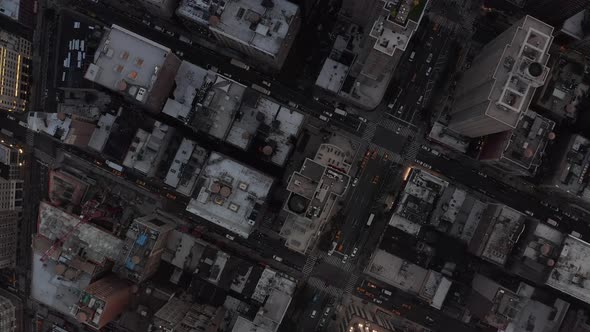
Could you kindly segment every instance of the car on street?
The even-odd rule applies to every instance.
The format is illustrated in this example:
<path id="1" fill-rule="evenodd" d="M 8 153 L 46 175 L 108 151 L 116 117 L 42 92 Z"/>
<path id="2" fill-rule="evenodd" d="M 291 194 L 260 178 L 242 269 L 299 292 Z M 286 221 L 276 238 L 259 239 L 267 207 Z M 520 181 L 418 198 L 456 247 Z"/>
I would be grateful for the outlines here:
<path id="1" fill-rule="evenodd" d="M 530 216 L 533 217 L 534 215 L 534 213 L 533 212 L 529 210 L 525 210 L 525 213 Z"/>
<path id="2" fill-rule="evenodd" d="M 413 62 L 415 57 L 416 52 L 415 51 L 411 51 L 413 52 L 411 53 L 409 58 L 409 62 Z"/>
<path id="3" fill-rule="evenodd" d="M 480 170 L 477 174 L 484 178 L 487 178 L 488 176 L 488 175 L 481 171 Z"/>
<path id="4" fill-rule="evenodd" d="M 233 241 L 234 239 L 235 241 L 235 237 L 229 234 L 227 234 L 224 236 L 228 239 Z"/>
<path id="5" fill-rule="evenodd" d="M 353 250 L 352 255 L 351 253 L 351 257 L 355 257 L 358 252 L 358 248 L 356 246 Z"/>
<path id="6" fill-rule="evenodd" d="M 160 32 L 164 32 L 164 29 L 161 27 L 156 25 L 155 27 L 154 25 L 154 28 L 155 30 Z"/>
<path id="7" fill-rule="evenodd" d="M 421 145 L 421 148 L 426 151 L 429 152 L 431 151 L 431 148 L 426 145 Z"/>
<path id="8" fill-rule="evenodd" d="M 283 258 L 279 256 L 275 255 L 273 255 L 273 259 L 279 262 L 282 262 L 283 260 Z"/>
<path id="9" fill-rule="evenodd" d="M 427 41 L 425 45 L 426 45 L 426 48 L 430 49 L 432 46 L 433 38 L 431 35 Z"/>
<path id="10" fill-rule="evenodd" d="M 430 75 L 432 71 L 432 67 L 428 67 L 428 68 L 425 74 L 426 77 L 430 76 Z"/>
<path id="11" fill-rule="evenodd" d="M 349 256 L 348 255 L 344 255 L 343 259 L 342 260 L 342 264 L 345 264 L 347 261 Z"/>
<path id="12" fill-rule="evenodd" d="M 377 298 L 374 298 L 373 301 L 374 302 L 378 304 L 382 304 L 383 302 L 383 301 Z"/>
<path id="13" fill-rule="evenodd" d="M 320 120 L 327 122 L 329 121 L 329 118 L 325 117 L 327 116 L 321 115 L 319 117 Z"/>
<path id="14" fill-rule="evenodd" d="M 14 116 L 8 115 L 6 117 L 11 120 L 16 121 L 16 118 Z"/>
<path id="15" fill-rule="evenodd" d="M 379 181 L 379 177 L 380 179 L 379 175 L 377 175 L 373 177 L 372 182 L 373 184 L 377 184 Z"/>
<path id="16" fill-rule="evenodd" d="M 289 101 L 288 104 L 291 107 L 297 109 L 299 108 L 299 105 L 296 103 L 292 101 Z"/>
<path id="17" fill-rule="evenodd" d="M 426 61 L 427 65 L 428 64 L 432 61 L 433 55 L 433 53 L 430 53 L 427 58 Z"/>
<path id="18" fill-rule="evenodd" d="M 388 290 L 384 289 L 383 288 L 382 293 L 388 296 L 391 296 L 392 294 L 392 292 Z"/>
<path id="19" fill-rule="evenodd" d="M 358 119 L 362 122 L 366 123 L 367 121 L 367 119 L 361 116 L 359 116 Z"/>
<path id="20" fill-rule="evenodd" d="M 175 36 L 175 33 L 171 31 L 167 30 L 165 31 L 166 33 L 167 34 L 171 36 Z"/>
<path id="21" fill-rule="evenodd" d="M 145 19 L 142 20 L 142 21 L 145 25 L 150 26 L 151 26 L 151 22 Z"/>
<path id="22" fill-rule="evenodd" d="M 315 318 L 317 315 L 317 311 L 315 310 L 313 310 L 310 316 L 311 318 Z"/>
<path id="23" fill-rule="evenodd" d="M 354 187 L 358 184 L 358 180 L 359 180 L 357 176 L 356 179 L 355 177 L 352 183 L 352 187 Z"/>
<path id="24" fill-rule="evenodd" d="M 424 96 L 422 95 L 421 94 L 417 101 L 417 105 L 420 105 L 422 103 Z"/>
<path id="25" fill-rule="evenodd" d="M 264 81 L 263 79 L 262 84 L 268 87 L 271 87 L 271 83 L 267 81 Z"/>

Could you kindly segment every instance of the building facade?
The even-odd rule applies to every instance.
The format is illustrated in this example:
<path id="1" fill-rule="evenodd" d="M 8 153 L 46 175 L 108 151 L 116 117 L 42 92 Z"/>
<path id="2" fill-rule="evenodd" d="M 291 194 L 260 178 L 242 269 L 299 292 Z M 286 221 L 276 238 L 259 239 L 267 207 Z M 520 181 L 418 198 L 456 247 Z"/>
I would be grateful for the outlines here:
<path id="1" fill-rule="evenodd" d="M 4 30 L 0 30 L 0 109 L 11 111 L 22 112 L 26 110 L 28 98 L 28 89 L 29 73 L 32 53 L 31 46 L 31 42 L 21 37 L 11 34 Z"/>
<path id="2" fill-rule="evenodd" d="M 10 268 L 15 266 L 16 258 L 18 231 L 18 222 L 22 216 L 23 193 L 23 160 L 22 149 L 7 143 L 2 143 L 0 146 L 0 241 L 0 268 Z"/>
<path id="3" fill-rule="evenodd" d="M 454 103 L 451 110 L 449 127 L 457 133 L 470 137 L 478 137 L 514 129 L 528 108 L 536 88 L 543 85 L 550 69 L 546 66 L 549 56 L 548 51 L 553 39 L 553 27 L 531 16 L 526 16 L 485 46 L 472 62 L 472 66 L 463 76 L 457 86 Z"/>

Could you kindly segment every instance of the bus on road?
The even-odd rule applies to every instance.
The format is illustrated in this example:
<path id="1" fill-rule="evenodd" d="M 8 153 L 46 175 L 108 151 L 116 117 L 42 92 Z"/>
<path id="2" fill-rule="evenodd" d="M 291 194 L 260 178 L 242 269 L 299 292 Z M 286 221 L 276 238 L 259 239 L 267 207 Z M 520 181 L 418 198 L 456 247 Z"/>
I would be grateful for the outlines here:
<path id="1" fill-rule="evenodd" d="M 371 226 L 374 218 L 375 216 L 372 212 L 369 217 L 366 225 L 369 226 Z"/>

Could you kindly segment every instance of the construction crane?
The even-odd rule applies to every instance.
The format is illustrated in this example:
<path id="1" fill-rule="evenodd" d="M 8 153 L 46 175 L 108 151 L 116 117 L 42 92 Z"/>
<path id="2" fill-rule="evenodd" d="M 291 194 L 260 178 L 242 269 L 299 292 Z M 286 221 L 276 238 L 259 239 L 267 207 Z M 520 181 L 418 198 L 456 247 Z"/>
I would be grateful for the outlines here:
<path id="1" fill-rule="evenodd" d="M 84 224 L 96 219 L 107 217 L 111 215 L 120 210 L 119 208 L 99 209 L 100 203 L 95 200 L 90 200 L 83 205 L 82 210 L 81 220 L 69 231 L 65 235 L 60 238 L 55 240 L 54 244 L 44 253 L 40 260 L 44 262 L 52 255 L 54 251 L 61 247 L 72 235 L 78 228 Z"/>

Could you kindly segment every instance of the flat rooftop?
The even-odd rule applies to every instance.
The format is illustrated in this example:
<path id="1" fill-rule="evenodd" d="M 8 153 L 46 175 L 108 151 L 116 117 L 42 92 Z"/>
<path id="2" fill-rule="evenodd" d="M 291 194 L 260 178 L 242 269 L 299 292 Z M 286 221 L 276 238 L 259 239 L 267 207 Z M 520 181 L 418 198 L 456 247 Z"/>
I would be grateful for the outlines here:
<path id="1" fill-rule="evenodd" d="M 470 249 L 477 247 L 474 253 L 483 258 L 499 265 L 503 265 L 507 262 L 508 257 L 523 231 L 525 215 L 507 206 L 499 204 L 489 204 L 483 213 L 480 223 L 476 232 L 479 233 L 474 236 L 470 245 Z"/>
<path id="2" fill-rule="evenodd" d="M 18 21 L 19 17 L 20 0 L 0 0 L 0 13 L 14 20 Z"/>
<path id="3" fill-rule="evenodd" d="M 149 133 L 142 129 L 138 129 L 135 137 L 127 153 L 123 162 L 124 166 L 136 169 L 138 171 L 144 174 L 152 174 L 159 163 L 170 137 L 168 125 L 156 122 L 151 133 Z"/>
<path id="4" fill-rule="evenodd" d="M 374 252 L 373 257 L 366 269 L 365 268 L 365 273 L 372 277 L 402 290 L 415 293 L 419 293 L 428 274 L 428 270 L 400 258 L 385 251 L 379 249 Z"/>
<path id="5" fill-rule="evenodd" d="M 177 9 L 176 12 L 179 16 L 196 22 L 202 25 L 208 26 L 210 17 L 215 14 L 222 5 L 222 3 L 226 3 L 222 0 L 182 0 Z"/>
<path id="6" fill-rule="evenodd" d="M 553 27 L 537 19 L 527 15 L 521 22 L 510 43 L 504 46 L 504 51 L 493 74 L 495 79 L 489 98 L 489 103 L 485 113 L 486 115 L 504 123 L 511 127 L 515 128 L 520 118 L 528 108 L 536 88 L 544 83 L 550 70 L 546 65 L 549 59 L 548 53 L 552 40 Z M 541 66 L 534 65 L 530 66 L 536 62 Z M 495 45 L 493 41 L 487 45 Z"/>
<path id="7" fill-rule="evenodd" d="M 289 29 L 299 10 L 298 6 L 288 1 L 284 0 L 263 1 L 259 0 L 237 0 L 225 3 L 225 7 L 219 18 L 218 23 L 210 25 L 211 30 L 248 45 L 272 56 L 276 56 L 279 52 L 284 41 L 288 36 Z"/>
<path id="8" fill-rule="evenodd" d="M 215 73 L 209 72 L 205 69 L 185 61 L 182 61 L 180 66 L 176 74 L 175 79 L 176 86 L 173 92 L 174 99 L 168 99 L 164 107 L 163 112 L 186 123 L 190 120 L 194 106 L 193 104 L 198 95 L 201 96 L 203 92 L 202 89 L 205 82 L 214 80 L 212 77 L 208 79 L 206 78 L 208 75 L 215 76 Z"/>
<path id="9" fill-rule="evenodd" d="M 193 141 L 187 139 L 183 139 L 170 166 L 164 182 L 168 185 L 177 189 L 177 191 L 187 196 L 191 195 L 197 179 L 206 160 L 207 155 L 207 151 L 199 146 Z"/>
<path id="10" fill-rule="evenodd" d="M 406 183 L 402 192 L 399 197 L 389 224 L 411 234 L 415 234 L 419 231 L 421 226 L 429 222 L 431 213 L 435 208 L 437 200 L 448 186 L 448 182 L 420 169 L 412 168 L 409 172 Z"/>
<path id="11" fill-rule="evenodd" d="M 197 85 L 199 81 L 200 73 L 194 69 L 193 73 L 197 73 L 187 90 L 192 89 L 197 86 L 195 101 L 192 102 L 194 106 L 186 121 L 194 128 L 222 140 L 226 138 L 229 132 L 230 128 L 242 101 L 246 87 L 228 78 L 209 71 L 203 80 L 201 86 Z"/>
<path id="12" fill-rule="evenodd" d="M 587 189 L 588 181 L 586 177 L 587 171 L 590 164 L 590 140 L 580 135 L 573 135 L 570 139 L 565 151 L 562 152 L 561 159 L 557 166 L 555 173 L 551 179 L 550 184 L 564 191 L 573 195 L 579 196 L 586 200 L 590 199 L 590 191 Z"/>
<path id="13" fill-rule="evenodd" d="M 582 240 L 572 236 L 567 236 L 564 241 L 560 256 L 547 281 L 546 284 L 560 291 L 587 303 L 590 303 L 590 281 L 588 277 L 590 274 L 590 244 Z"/>
<path id="14" fill-rule="evenodd" d="M 64 248 L 80 246 L 81 243 L 87 259 L 101 265 L 107 260 L 116 261 L 123 244 L 122 240 L 88 223 L 84 223 L 80 224 L 81 219 L 47 203 L 41 201 L 39 209 L 38 234 L 46 238 L 51 241 L 62 239 L 73 230 L 77 230 L 69 236 L 63 246 Z"/>
<path id="15" fill-rule="evenodd" d="M 323 65 L 319 75 L 316 80 L 315 84 L 320 87 L 334 93 L 338 93 L 343 85 L 349 70 L 349 66 L 336 61 L 328 57 Z"/>
<path id="16" fill-rule="evenodd" d="M 108 114 L 101 115 L 94 131 L 92 134 L 88 143 L 88 147 L 97 151 L 100 152 L 103 150 L 109 137 L 114 124 L 117 117 L 111 114 L 107 113 Z"/>
<path id="17" fill-rule="evenodd" d="M 553 130 L 555 126 L 555 122 L 531 110 L 527 110 L 519 122 L 517 127 L 510 132 L 495 134 L 501 136 L 502 134 L 507 135 L 502 140 L 505 145 L 502 154 L 502 158 L 529 172 L 534 175 L 541 162 L 548 141 L 555 137 Z M 493 136 L 488 136 L 493 140 Z"/>
<path id="18" fill-rule="evenodd" d="M 201 188 L 196 189 L 190 202 L 187 207 L 187 211 L 227 229 L 247 239 L 255 224 L 256 205 L 263 204 L 273 183 L 272 178 L 256 170 L 252 169 L 218 153 L 212 152 L 199 178 Z"/>
<path id="19" fill-rule="evenodd" d="M 85 78 L 112 90 L 128 94 L 140 102 L 145 103 L 160 71 L 164 66 L 167 56 L 171 54 L 171 50 L 166 47 L 121 27 L 113 24 L 110 29 L 106 31 L 100 44 L 94 56 L 94 62 L 89 65 Z"/>
<path id="20" fill-rule="evenodd" d="M 251 146 L 253 142 L 264 142 L 258 144 L 273 147 L 270 158 L 271 162 L 281 166 L 285 163 L 293 147 L 292 138 L 297 136 L 305 118 L 304 114 L 281 105 L 261 96 L 255 100 L 254 104 L 243 102 L 239 110 L 239 116 L 236 116 L 228 133 L 225 141 L 243 150 L 248 150 Z M 254 148 L 263 149 L 262 145 Z"/>

